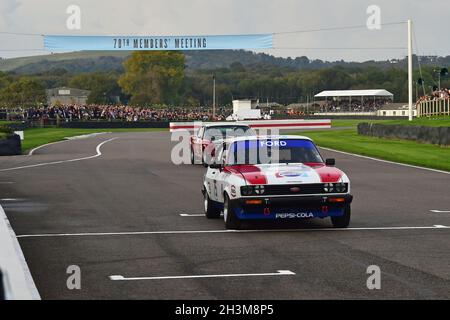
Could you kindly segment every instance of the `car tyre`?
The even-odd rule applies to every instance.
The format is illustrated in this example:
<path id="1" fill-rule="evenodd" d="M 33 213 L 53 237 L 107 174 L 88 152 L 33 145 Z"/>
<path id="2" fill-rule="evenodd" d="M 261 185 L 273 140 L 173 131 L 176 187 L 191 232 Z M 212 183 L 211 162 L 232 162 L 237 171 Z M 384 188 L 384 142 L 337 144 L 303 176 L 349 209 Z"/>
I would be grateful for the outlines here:
<path id="1" fill-rule="evenodd" d="M 235 212 L 234 211 L 234 207 L 232 203 L 229 199 L 227 195 L 225 195 L 224 198 L 224 220 L 226 229 L 240 229 L 241 225 L 240 221 L 236 216 Z"/>
<path id="2" fill-rule="evenodd" d="M 345 207 L 344 211 L 344 215 L 343 215 L 339 217 L 331 217 L 332 223 L 334 228 L 346 228 L 349 226 L 350 222 L 351 212 L 351 208 L 349 204 Z"/>
<path id="3" fill-rule="evenodd" d="M 196 164 L 195 163 L 195 155 L 192 147 L 191 146 L 190 156 L 190 160 L 192 165 Z"/>
<path id="4" fill-rule="evenodd" d="M 204 192 L 204 210 L 206 218 L 211 219 L 216 219 L 220 218 L 221 211 L 216 207 L 215 207 L 213 202 L 209 197 L 209 196 L 205 189 Z"/>

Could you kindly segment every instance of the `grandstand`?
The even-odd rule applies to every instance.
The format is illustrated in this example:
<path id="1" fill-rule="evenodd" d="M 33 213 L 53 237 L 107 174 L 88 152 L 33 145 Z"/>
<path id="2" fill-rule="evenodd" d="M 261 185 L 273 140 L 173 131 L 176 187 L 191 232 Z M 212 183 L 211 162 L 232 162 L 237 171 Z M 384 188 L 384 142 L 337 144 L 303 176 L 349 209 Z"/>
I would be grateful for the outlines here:
<path id="1" fill-rule="evenodd" d="M 392 103 L 394 99 L 394 95 L 389 91 L 382 89 L 373 89 L 371 90 L 345 90 L 323 91 L 315 95 L 316 103 L 319 103 L 321 107 L 320 113 L 359 113 L 363 114 L 368 113 L 376 113 L 377 111 L 388 103 Z"/>

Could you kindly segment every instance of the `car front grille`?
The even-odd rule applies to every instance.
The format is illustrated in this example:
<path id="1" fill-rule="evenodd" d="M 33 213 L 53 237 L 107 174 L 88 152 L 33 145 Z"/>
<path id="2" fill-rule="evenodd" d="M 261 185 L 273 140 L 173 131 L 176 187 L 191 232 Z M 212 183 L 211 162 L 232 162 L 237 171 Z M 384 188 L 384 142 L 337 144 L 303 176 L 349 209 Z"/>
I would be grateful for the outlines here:
<path id="1" fill-rule="evenodd" d="M 264 185 L 264 191 L 265 191 L 263 195 L 297 195 L 295 194 L 302 195 L 318 194 L 337 193 L 347 193 L 348 188 L 348 184 L 345 184 L 345 191 L 340 190 L 339 192 L 335 191 L 336 192 L 325 192 L 325 184 L 320 183 L 318 184 L 308 184 L 286 185 Z"/>

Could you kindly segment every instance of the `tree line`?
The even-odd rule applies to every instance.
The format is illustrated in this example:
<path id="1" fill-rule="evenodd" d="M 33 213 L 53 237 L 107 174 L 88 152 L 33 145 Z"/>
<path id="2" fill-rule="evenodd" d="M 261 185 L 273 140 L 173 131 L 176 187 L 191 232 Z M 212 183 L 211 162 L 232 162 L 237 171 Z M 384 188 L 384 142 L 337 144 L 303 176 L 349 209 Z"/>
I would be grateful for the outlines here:
<path id="1" fill-rule="evenodd" d="M 292 67 L 261 63 L 250 65 L 245 65 L 239 61 L 232 62 L 228 67 L 205 69 L 196 69 L 186 68 L 186 57 L 182 52 L 164 51 L 133 52 L 124 62 L 122 71 L 117 69 L 107 72 L 96 72 L 74 73 L 62 68 L 54 68 L 47 71 L 23 76 L 13 72 L 5 73 L 0 72 L 0 106 L 7 107 L 42 105 L 46 103 L 45 89 L 63 86 L 91 90 L 87 103 L 100 104 L 123 103 L 141 106 L 208 106 L 212 105 L 213 75 L 216 80 L 216 98 L 219 106 L 229 105 L 233 99 L 244 97 L 258 98 L 263 102 L 267 101 L 285 104 L 311 101 L 314 95 L 324 90 L 369 89 L 386 89 L 394 94 L 395 102 L 407 102 L 407 72 L 403 65 L 384 68 L 367 65 L 353 66 L 334 65 L 326 68 L 312 69 L 300 69 Z M 422 67 L 421 74 L 417 68 L 414 72 L 415 81 L 422 77 L 424 85 L 417 85 L 414 95 L 423 96 L 423 88 L 428 95 L 438 83 L 436 69 L 444 66 L 427 65 Z M 441 87 L 450 87 L 450 82 L 447 76 L 441 79 Z"/>

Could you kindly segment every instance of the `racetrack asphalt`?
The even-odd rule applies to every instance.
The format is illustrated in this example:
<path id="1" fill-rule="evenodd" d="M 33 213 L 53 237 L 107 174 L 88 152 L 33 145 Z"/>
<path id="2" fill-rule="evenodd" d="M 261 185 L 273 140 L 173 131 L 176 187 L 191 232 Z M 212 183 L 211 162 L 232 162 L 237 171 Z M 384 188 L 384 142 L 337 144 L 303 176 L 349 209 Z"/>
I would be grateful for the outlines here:
<path id="1" fill-rule="evenodd" d="M 330 151 L 322 150 L 323 157 L 336 157 L 337 166 L 345 171 L 351 179 L 354 198 L 351 225 L 348 231 L 332 230 L 329 219 L 306 221 L 302 223 L 270 225 L 255 223 L 246 226 L 250 232 L 224 232 L 223 220 L 209 220 L 201 216 L 183 216 L 179 214 L 201 214 L 203 210 L 201 187 L 205 169 L 201 166 L 173 165 L 170 159 L 172 144 L 169 132 L 143 132 L 139 133 L 112 133 L 50 145 L 37 150 L 33 156 L 0 157 L 0 201 L 16 233 L 35 282 L 43 299 L 377 299 L 450 299 L 450 229 L 435 226 L 450 226 L 450 175 L 366 159 Z M 71 264 L 81 267 L 81 290 L 69 290 L 66 285 L 67 269 Z M 369 265 L 378 265 L 381 270 L 381 290 L 369 290 L 366 285 Z M 218 275 L 214 278 L 173 279 L 137 279 L 133 281 L 114 281 L 109 278 L 113 275 L 128 277 L 150 277 Z M 275 273 L 279 270 L 289 270 L 295 275 L 223 277 L 219 275 Z M 27 166 L 56 161 L 60 162 L 36 167 Z M 95 150 L 102 141 L 101 156 Z M 172 233 L 163 231 L 193 231 L 182 233 Z M 4 169 L 24 167 L 10 172 Z M 392 227 L 413 227 L 402 229 L 389 229 Z M 90 159 L 76 160 L 96 155 Z"/>

